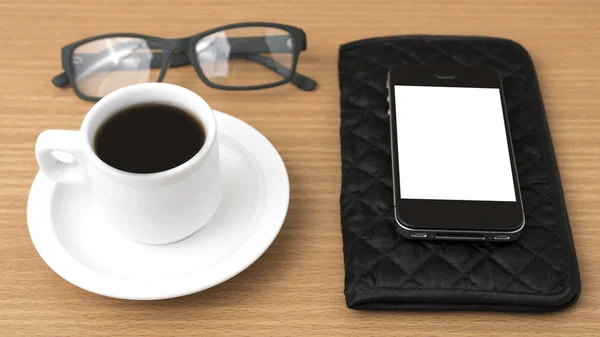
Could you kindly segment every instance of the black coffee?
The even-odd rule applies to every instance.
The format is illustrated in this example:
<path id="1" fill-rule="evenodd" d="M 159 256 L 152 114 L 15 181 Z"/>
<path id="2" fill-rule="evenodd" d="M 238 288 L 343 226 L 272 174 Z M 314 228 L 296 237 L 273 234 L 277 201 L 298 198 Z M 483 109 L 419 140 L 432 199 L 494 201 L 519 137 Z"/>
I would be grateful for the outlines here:
<path id="1" fill-rule="evenodd" d="M 99 158 L 107 164 L 119 170 L 134 173 L 154 173 L 164 171 L 181 165 L 198 153 L 205 141 L 205 130 L 199 121 L 189 113 L 179 108 L 162 104 L 153 103 L 133 106 L 119 112 L 106 121 L 97 131 L 94 141 L 94 149 Z"/>

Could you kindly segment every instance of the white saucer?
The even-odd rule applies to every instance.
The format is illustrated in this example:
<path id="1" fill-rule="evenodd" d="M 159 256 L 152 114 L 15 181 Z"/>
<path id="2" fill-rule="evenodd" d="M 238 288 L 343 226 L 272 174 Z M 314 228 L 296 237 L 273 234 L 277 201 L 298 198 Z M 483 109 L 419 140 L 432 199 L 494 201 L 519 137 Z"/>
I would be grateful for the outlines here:
<path id="1" fill-rule="evenodd" d="M 34 245 L 45 262 L 59 275 L 76 286 L 101 295 L 117 298 L 143 300 L 172 298 L 198 292 L 223 282 L 244 270 L 260 257 L 271 244 L 282 227 L 289 203 L 289 184 L 287 172 L 281 157 L 273 146 L 263 135 L 246 123 L 229 115 L 215 111 L 219 134 L 220 156 L 224 189 L 221 204 L 213 219 L 190 237 L 176 243 L 165 245 L 146 245 L 129 240 L 113 230 L 109 224 L 101 223 L 86 187 L 77 185 L 57 185 L 39 171 L 34 181 L 29 196 L 27 214 L 29 230 Z"/>

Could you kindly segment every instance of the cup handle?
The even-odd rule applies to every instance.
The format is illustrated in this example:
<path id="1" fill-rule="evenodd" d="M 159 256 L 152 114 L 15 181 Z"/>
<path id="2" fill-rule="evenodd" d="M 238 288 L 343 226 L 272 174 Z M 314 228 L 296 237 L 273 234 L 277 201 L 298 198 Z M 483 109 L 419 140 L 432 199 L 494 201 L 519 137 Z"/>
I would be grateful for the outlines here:
<path id="1" fill-rule="evenodd" d="M 36 142 L 35 149 L 36 158 L 42 172 L 49 178 L 57 183 L 76 184 L 82 184 L 87 182 L 87 175 L 83 165 L 84 159 L 83 144 L 83 140 L 79 131 L 65 130 L 46 130 L 39 135 Z"/>

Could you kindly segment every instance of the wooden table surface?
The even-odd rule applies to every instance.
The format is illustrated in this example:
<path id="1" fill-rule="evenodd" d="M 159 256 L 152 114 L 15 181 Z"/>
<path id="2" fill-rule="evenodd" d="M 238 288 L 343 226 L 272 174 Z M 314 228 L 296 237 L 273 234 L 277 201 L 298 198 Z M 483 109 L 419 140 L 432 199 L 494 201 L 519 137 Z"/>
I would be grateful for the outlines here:
<path id="1" fill-rule="evenodd" d="M 521 335 L 562 336 L 567 334 L 596 336 L 600 334 L 600 89 L 600 3 L 596 1 L 524 1 L 520 0 L 468 1 L 348 1 L 306 0 L 291 4 L 273 0 L 235 1 L 103 1 L 75 4 L 65 0 L 31 1 L 0 0 L 0 241 L 0 336 L 112 336 L 341 335 L 441 335 L 448 336 Z M 367 37 L 416 33 L 487 35 L 515 39 L 530 51 L 537 67 L 561 173 L 582 276 L 582 295 L 576 306 L 564 312 L 540 315 L 489 313 L 362 312 L 347 309 L 344 305 L 342 244 L 339 211 L 340 167 L 337 55 L 339 44 Z M 204 97 L 211 106 L 247 121 L 270 139 L 285 160 L 291 183 L 291 202 L 283 229 L 269 250 L 252 266 L 229 281 L 201 293 L 170 300 L 147 302 L 124 301 L 94 295 L 69 284 L 47 267 L 31 244 L 26 221 L 26 203 L 31 182 L 38 169 L 33 152 L 36 137 L 43 129 L 77 129 L 91 104 L 77 98 L 70 89 L 56 89 L 49 80 L 61 70 L 60 47 L 82 38 L 110 32 L 136 32 L 167 37 L 183 37 L 223 24 L 246 21 L 271 21 L 301 26 L 308 34 L 308 49 L 300 58 L 299 71 L 318 80 L 319 90 L 305 93 L 291 85 L 255 92 L 228 92 L 207 88 L 188 67 L 169 70 L 165 81 L 187 87 Z"/>

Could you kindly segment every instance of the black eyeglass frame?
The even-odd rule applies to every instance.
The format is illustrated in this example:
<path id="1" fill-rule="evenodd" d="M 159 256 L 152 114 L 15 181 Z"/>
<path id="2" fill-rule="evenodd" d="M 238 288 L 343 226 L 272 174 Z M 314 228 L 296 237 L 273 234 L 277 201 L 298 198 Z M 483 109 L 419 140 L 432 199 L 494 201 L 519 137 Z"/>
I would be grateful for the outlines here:
<path id="1" fill-rule="evenodd" d="M 65 46 L 61 49 L 62 66 L 65 72 L 53 78 L 53 83 L 59 87 L 71 85 L 75 93 L 79 98 L 90 101 L 99 101 L 102 97 L 84 95 L 78 88 L 74 80 L 75 66 L 73 59 L 75 49 L 84 44 L 97 40 L 114 37 L 127 37 L 144 39 L 155 43 L 164 56 L 161 61 L 161 70 L 155 82 L 162 82 L 169 67 L 173 67 L 191 64 L 199 77 L 207 86 L 217 89 L 226 90 L 255 90 L 276 87 L 291 82 L 303 90 L 310 91 L 315 90 L 317 82 L 303 75 L 296 73 L 296 70 L 300 52 L 307 49 L 306 35 L 302 29 L 292 26 L 283 24 L 263 22 L 248 22 L 231 24 L 218 27 L 187 37 L 175 39 L 170 39 L 134 33 L 114 33 L 95 36 L 80 40 Z M 237 28 L 251 28 L 254 27 L 276 28 L 288 32 L 292 40 L 291 49 L 292 59 L 290 71 L 281 81 L 261 85 L 243 86 L 228 86 L 211 82 L 203 72 L 194 52 L 195 44 L 202 38 L 220 31 Z M 178 59 L 176 52 L 184 53 L 186 60 Z M 262 63 L 272 70 L 277 71 L 274 66 Z M 175 64 L 170 61 L 177 56 Z M 274 62 L 270 58 L 268 62 Z"/>

